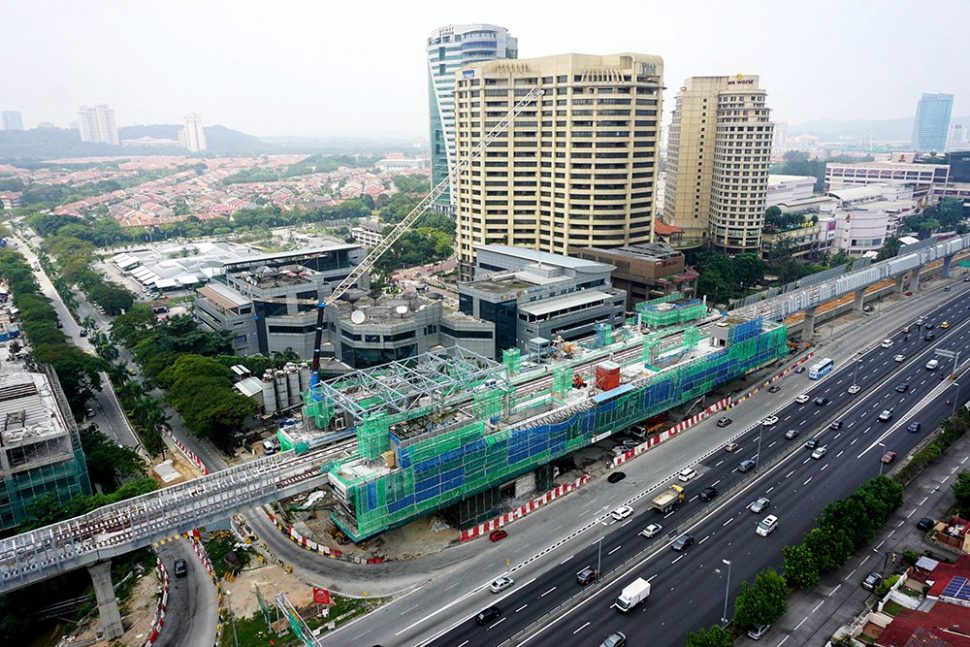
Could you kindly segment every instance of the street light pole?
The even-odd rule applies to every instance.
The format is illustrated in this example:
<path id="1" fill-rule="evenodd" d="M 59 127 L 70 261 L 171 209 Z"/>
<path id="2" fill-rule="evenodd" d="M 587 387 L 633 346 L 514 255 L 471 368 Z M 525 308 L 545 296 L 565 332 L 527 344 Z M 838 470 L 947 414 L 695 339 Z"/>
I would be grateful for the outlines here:
<path id="1" fill-rule="evenodd" d="M 601 571 L 601 560 L 602 542 L 605 537 L 600 537 L 597 543 L 598 547 L 597 570 L 597 580 L 599 579 Z"/>
<path id="2" fill-rule="evenodd" d="M 858 366 L 860 362 L 860 358 L 857 354 L 854 360 L 854 366 L 853 379 L 852 384 L 854 385 L 858 384 L 856 380 L 857 376 Z"/>
<path id="3" fill-rule="evenodd" d="M 234 618 L 234 614 L 232 610 L 231 599 L 231 592 L 228 590 L 226 590 L 226 596 L 230 618 L 233 633 L 234 645 L 235 647 L 239 647 L 238 637 L 236 632 L 236 628 Z"/>
<path id="4" fill-rule="evenodd" d="M 728 568 L 725 591 L 724 607 L 721 620 L 724 625 L 728 624 L 729 620 L 727 616 L 727 611 L 729 598 L 729 594 L 731 574 L 731 570 L 732 560 L 722 559 L 722 561 Z"/>
<path id="5" fill-rule="evenodd" d="M 880 466 L 879 475 L 882 476 L 883 472 L 883 468 L 885 464 L 882 459 L 882 457 L 880 457 Z M 885 448 L 887 446 L 883 443 L 878 443 L 878 446 Z"/>
<path id="6" fill-rule="evenodd" d="M 764 428 L 764 424 L 761 424 L 759 428 L 758 444 L 757 453 L 757 458 L 755 464 L 755 469 L 756 475 L 760 468 L 761 449 L 762 443 L 762 437 Z"/>
<path id="7" fill-rule="evenodd" d="M 951 417 L 956 416 L 955 412 L 959 395 L 959 389 L 960 385 L 953 381 L 952 386 L 956 388 L 956 392 L 951 398 L 953 402 L 953 405 L 951 413 Z"/>

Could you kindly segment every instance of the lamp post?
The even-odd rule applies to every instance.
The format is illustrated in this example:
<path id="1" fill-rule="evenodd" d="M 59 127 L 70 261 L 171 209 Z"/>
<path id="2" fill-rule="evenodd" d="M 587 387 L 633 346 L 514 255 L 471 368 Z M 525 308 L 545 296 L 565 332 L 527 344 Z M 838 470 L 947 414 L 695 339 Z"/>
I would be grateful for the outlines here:
<path id="1" fill-rule="evenodd" d="M 722 561 L 728 568 L 726 581 L 724 605 L 721 621 L 726 626 L 729 622 L 727 615 L 728 604 L 729 598 L 729 593 L 731 574 L 731 570 L 732 560 L 722 559 Z"/>
<path id="2" fill-rule="evenodd" d="M 234 614 L 232 610 L 231 599 L 231 592 L 227 588 L 226 593 L 226 597 L 230 618 L 233 634 L 234 643 L 235 647 L 239 647 L 238 637 L 236 632 L 236 628 L 234 620 Z"/>
<path id="3" fill-rule="evenodd" d="M 762 437 L 764 428 L 764 424 L 762 423 L 759 428 L 758 444 L 757 453 L 757 458 L 755 464 L 755 469 L 756 475 L 760 468 L 760 457 L 762 441 Z"/>
<path id="4" fill-rule="evenodd" d="M 883 467 L 885 464 L 882 459 L 882 457 L 880 457 L 880 466 L 879 475 L 881 476 L 883 473 Z M 878 446 L 881 447 L 885 448 L 886 447 L 885 443 L 878 443 Z"/>
<path id="5" fill-rule="evenodd" d="M 951 417 L 956 416 L 955 412 L 960 391 L 959 392 L 960 385 L 956 382 L 952 382 L 952 386 L 956 388 L 956 393 L 951 396 L 953 402 L 953 406 L 951 412 Z"/>
<path id="6" fill-rule="evenodd" d="M 601 560 L 602 542 L 605 537 L 600 537 L 597 541 L 598 549 L 597 566 L 596 579 L 598 580 L 600 576 L 601 568 Z"/>

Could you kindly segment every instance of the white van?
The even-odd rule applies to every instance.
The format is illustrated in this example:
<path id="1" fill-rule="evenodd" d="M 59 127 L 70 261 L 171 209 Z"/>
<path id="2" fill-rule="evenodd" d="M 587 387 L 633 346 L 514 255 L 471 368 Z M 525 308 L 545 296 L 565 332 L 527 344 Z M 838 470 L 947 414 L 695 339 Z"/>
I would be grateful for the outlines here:
<path id="1" fill-rule="evenodd" d="M 766 537 L 776 529 L 778 524 L 778 518 L 773 515 L 769 515 L 759 523 L 756 529 L 756 534 L 763 537 Z"/>
<path id="2" fill-rule="evenodd" d="M 263 453 L 267 456 L 273 455 L 277 452 L 277 448 L 273 440 L 263 440 L 262 444 L 264 452 Z"/>
<path id="3" fill-rule="evenodd" d="M 939 365 L 939 360 L 934 358 L 928 361 L 925 366 L 926 370 L 934 371 Z"/>

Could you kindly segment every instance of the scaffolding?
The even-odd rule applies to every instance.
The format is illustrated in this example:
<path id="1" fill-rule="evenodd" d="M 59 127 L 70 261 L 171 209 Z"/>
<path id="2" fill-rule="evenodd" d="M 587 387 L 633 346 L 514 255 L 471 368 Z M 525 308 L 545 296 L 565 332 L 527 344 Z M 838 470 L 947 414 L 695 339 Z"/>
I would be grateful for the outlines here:
<path id="1" fill-rule="evenodd" d="M 638 315 L 639 324 L 654 328 L 677 325 L 703 318 L 707 313 L 707 309 L 703 302 L 697 299 L 681 300 L 678 292 L 665 297 L 636 304 L 635 308 Z"/>
<path id="2" fill-rule="evenodd" d="M 593 436 L 619 431 L 699 396 L 787 354 L 785 327 L 758 321 L 735 332 L 735 324 L 728 328 L 725 346 L 712 337 L 701 358 L 683 360 L 663 371 L 634 373 L 633 381 L 613 390 L 583 399 L 562 398 L 572 385 L 571 366 L 553 369 L 551 390 L 522 393 L 522 408 L 515 407 L 515 393 L 508 393 L 511 404 L 505 417 L 500 415 L 500 403 L 508 392 L 484 385 L 470 397 L 473 418 L 463 413 L 469 406 L 447 411 L 435 409 L 394 414 L 365 418 L 365 427 L 358 427 L 359 456 L 335 464 L 328 474 L 337 492 L 343 493 L 344 508 L 332 514 L 334 522 L 353 540 L 359 541 L 489 490 L 592 443 Z M 693 328 L 673 350 L 700 347 L 699 331 Z"/>

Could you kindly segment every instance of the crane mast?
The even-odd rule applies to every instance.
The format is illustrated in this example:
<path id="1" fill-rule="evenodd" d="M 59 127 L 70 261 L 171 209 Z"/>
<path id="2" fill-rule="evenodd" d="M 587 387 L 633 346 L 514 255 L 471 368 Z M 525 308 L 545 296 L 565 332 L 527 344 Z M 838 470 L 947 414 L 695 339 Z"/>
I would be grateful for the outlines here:
<path id="1" fill-rule="evenodd" d="M 448 176 L 432 188 L 429 192 L 383 239 L 379 244 L 372 248 L 364 260 L 358 265 L 336 286 L 330 294 L 317 304 L 318 309 L 311 377 L 311 384 L 317 384 L 324 322 L 324 309 L 338 300 L 365 275 L 398 239 L 411 228 L 416 221 L 430 208 L 433 203 L 448 187 L 469 164 L 481 156 L 486 148 L 509 127 L 510 123 L 530 104 L 544 94 L 544 90 L 534 86 L 480 141 L 471 153 L 456 162 Z"/>

